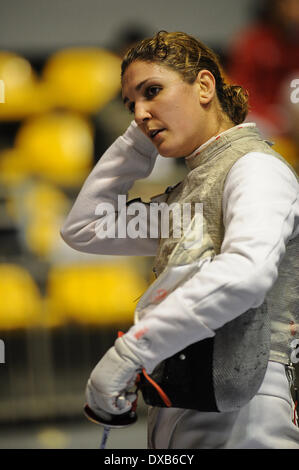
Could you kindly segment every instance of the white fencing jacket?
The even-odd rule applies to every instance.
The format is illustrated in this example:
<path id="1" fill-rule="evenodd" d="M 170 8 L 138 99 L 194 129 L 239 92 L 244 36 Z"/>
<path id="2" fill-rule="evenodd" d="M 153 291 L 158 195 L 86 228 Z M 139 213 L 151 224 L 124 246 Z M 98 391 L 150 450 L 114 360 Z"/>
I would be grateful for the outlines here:
<path id="1" fill-rule="evenodd" d="M 190 344 L 215 335 L 215 330 L 252 308 L 259 306 L 277 279 L 278 267 L 284 255 L 287 242 L 299 234 L 299 200 L 298 181 L 288 166 L 271 155 L 258 152 L 252 152 L 240 158 L 231 168 L 225 182 L 222 203 L 225 233 L 220 253 L 210 262 L 200 263 L 196 272 L 176 288 L 164 299 L 144 314 L 140 311 L 135 323 L 123 337 L 126 344 L 139 359 L 141 363 L 149 373 L 164 359 L 171 356 Z M 157 153 L 151 142 L 141 132 L 133 121 L 125 134 L 117 139 L 99 160 L 85 182 L 61 230 L 61 236 L 70 247 L 83 252 L 114 255 L 155 256 L 158 246 L 158 238 L 132 238 L 99 239 L 96 231 L 108 220 L 97 209 L 101 203 L 110 203 L 116 212 L 118 195 L 127 195 L 135 180 L 146 178 L 153 169 Z M 150 224 L 159 224 L 154 219 Z M 128 223 L 132 216 L 127 216 Z"/>

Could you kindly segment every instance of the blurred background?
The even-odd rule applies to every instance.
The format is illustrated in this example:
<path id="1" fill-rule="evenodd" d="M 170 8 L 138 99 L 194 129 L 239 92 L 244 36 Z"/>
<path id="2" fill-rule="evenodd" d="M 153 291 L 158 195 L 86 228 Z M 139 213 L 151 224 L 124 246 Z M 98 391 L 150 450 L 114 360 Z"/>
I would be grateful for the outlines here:
<path id="1" fill-rule="evenodd" d="M 59 236 L 59 230 L 87 175 L 106 149 L 129 125 L 131 117 L 123 106 L 120 93 L 120 63 L 125 50 L 135 42 L 160 30 L 184 31 L 200 38 L 219 54 L 227 81 L 243 85 L 249 91 L 251 108 L 247 121 L 255 121 L 266 138 L 273 141 L 277 150 L 298 170 L 299 156 L 299 104 L 291 101 L 291 82 L 299 77 L 299 0 L 209 0 L 171 0 L 144 2 L 137 0 L 25 0 L 2 0 L 0 7 L 0 338 L 4 341 L 5 363 L 0 359 L 0 448 L 96 448 L 101 429 L 85 421 L 82 412 L 85 384 L 91 370 L 115 339 L 119 330 L 126 331 L 132 323 L 136 303 L 152 280 L 150 258 L 98 256 L 83 254 L 70 249 Z M 160 157 L 150 178 L 135 183 L 130 196 L 148 198 L 180 180 L 186 171 L 181 161 L 165 161 Z M 140 398 L 139 420 L 130 433 L 114 431 L 107 448 L 146 448 L 145 407 Z"/>

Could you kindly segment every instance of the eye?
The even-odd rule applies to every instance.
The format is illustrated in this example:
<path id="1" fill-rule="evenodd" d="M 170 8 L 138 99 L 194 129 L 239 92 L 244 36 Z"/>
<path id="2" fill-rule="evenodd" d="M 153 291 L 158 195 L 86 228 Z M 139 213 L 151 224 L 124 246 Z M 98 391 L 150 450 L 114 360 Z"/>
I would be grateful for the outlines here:
<path id="1" fill-rule="evenodd" d="M 161 87 L 157 86 L 148 86 L 150 87 L 146 88 L 145 93 L 146 98 L 150 99 L 155 97 L 161 90 Z"/>

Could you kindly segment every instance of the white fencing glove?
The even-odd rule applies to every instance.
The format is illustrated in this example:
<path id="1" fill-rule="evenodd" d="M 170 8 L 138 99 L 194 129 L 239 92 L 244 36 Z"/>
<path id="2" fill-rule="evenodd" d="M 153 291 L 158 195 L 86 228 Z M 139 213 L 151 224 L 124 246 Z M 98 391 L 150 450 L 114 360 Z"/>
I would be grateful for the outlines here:
<path id="1" fill-rule="evenodd" d="M 88 406 L 93 410 L 95 414 L 106 420 L 112 419 L 111 415 L 118 415 L 128 412 L 131 408 L 133 403 L 137 397 L 135 393 L 129 391 L 134 386 L 138 373 L 143 369 L 138 359 L 123 342 L 122 338 L 118 338 L 114 346 L 109 349 L 93 370 L 88 381 L 86 389 L 86 397 Z"/>

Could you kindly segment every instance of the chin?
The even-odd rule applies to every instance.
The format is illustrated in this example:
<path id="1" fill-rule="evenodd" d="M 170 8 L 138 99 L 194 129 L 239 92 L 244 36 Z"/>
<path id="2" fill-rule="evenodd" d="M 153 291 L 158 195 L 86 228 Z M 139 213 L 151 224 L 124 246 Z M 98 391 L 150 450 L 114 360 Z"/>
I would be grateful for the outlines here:
<path id="1" fill-rule="evenodd" d="M 160 146 L 156 146 L 159 153 L 162 157 L 169 158 L 184 158 L 189 153 L 186 153 L 186 146 L 179 145 L 181 146 L 175 145 L 169 146 L 165 145 L 163 149 L 163 142 Z"/>
<path id="2" fill-rule="evenodd" d="M 165 150 L 157 149 L 160 155 L 165 158 L 181 158 L 182 156 L 182 154 L 180 154 L 176 151 L 172 150 Z"/>

